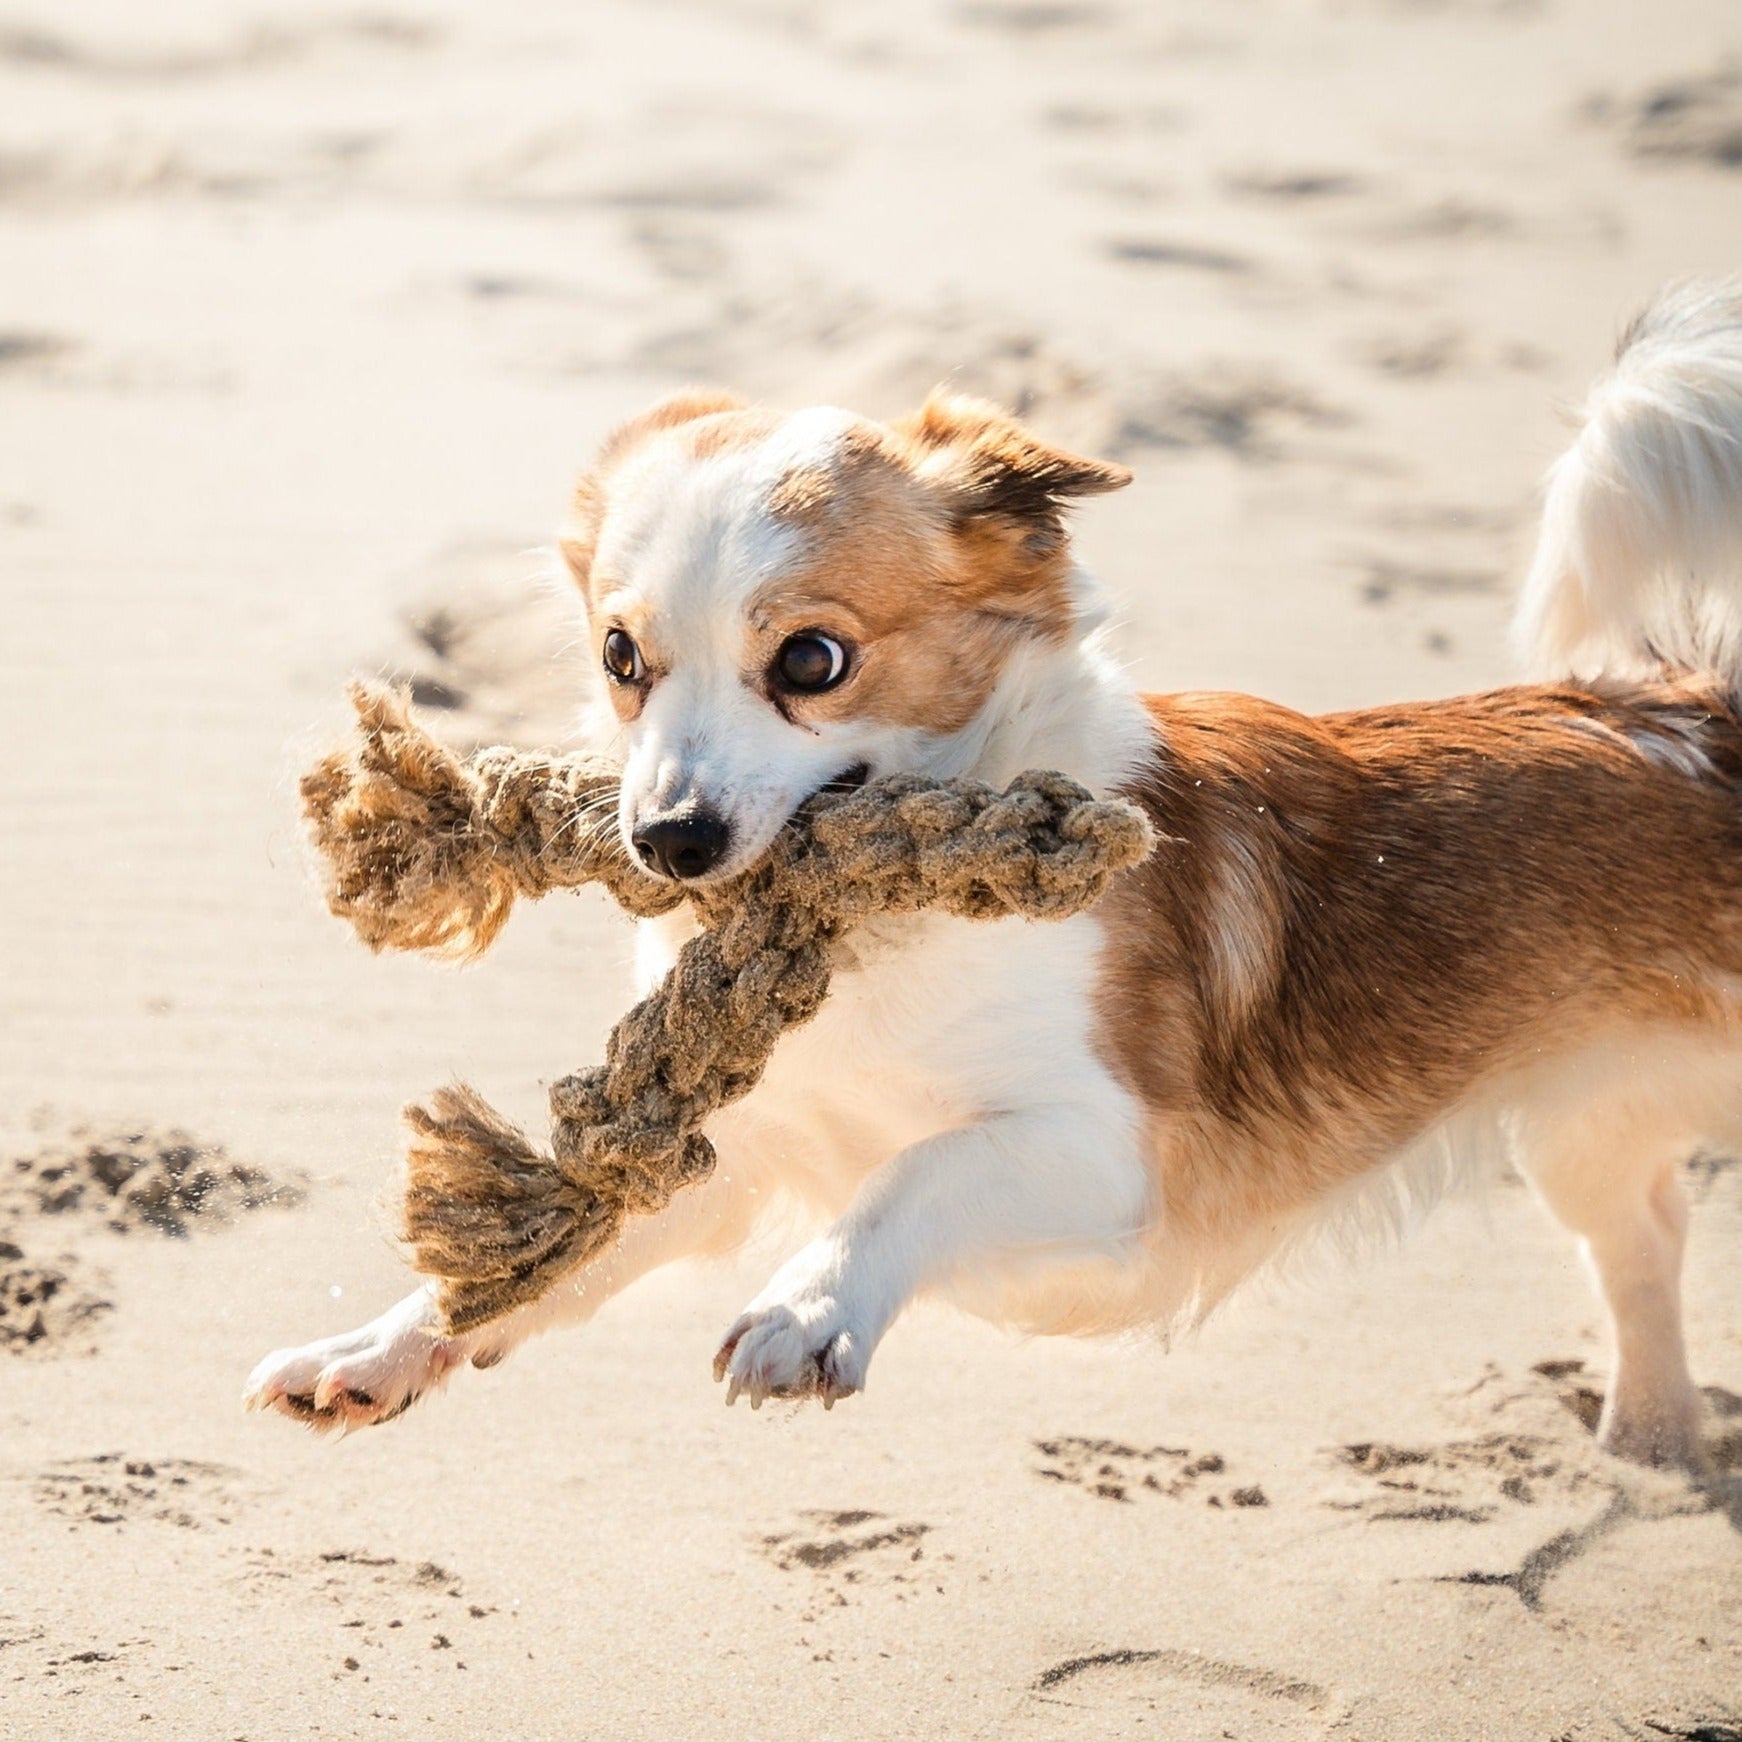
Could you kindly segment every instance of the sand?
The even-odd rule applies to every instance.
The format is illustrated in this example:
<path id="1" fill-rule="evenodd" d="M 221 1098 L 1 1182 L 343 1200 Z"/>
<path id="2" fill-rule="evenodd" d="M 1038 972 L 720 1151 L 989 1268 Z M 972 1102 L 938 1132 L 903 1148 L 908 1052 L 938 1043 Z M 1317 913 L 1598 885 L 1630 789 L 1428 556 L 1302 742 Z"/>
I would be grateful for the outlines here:
<path id="1" fill-rule="evenodd" d="M 1728 0 L 1222 0 L 1217 4 L 1012 0 L 826 8 L 776 0 L 370 8 L 23 1 L 0 25 L 0 871 L 0 1733 L 9 1738 L 713 1738 L 1598 1739 L 1742 1736 L 1742 1489 L 1631 1472 L 1596 1453 L 1587 1430 L 1607 1359 L 1577 1255 L 1514 1183 L 1440 1212 L 1406 1248 L 1253 1291 L 1188 1346 L 1024 1343 L 938 1308 L 915 1309 L 881 1348 L 868 1394 L 836 1410 L 725 1411 L 707 1369 L 716 1338 L 795 1234 L 723 1267 L 675 1269 L 386 1428 L 334 1444 L 238 1409 L 241 1380 L 266 1348 L 358 1323 L 406 1286 L 381 1216 L 404 1098 L 462 1074 L 515 1116 L 537 1119 L 545 1081 L 593 1057 L 626 992 L 626 928 L 594 895 L 523 911 L 488 962 L 465 972 L 365 955 L 313 898 L 295 823 L 293 775 L 339 723 L 352 669 L 401 671 L 454 736 L 554 740 L 574 721 L 573 614 L 531 584 L 574 471 L 609 423 L 686 378 L 892 414 L 945 375 L 1018 404 L 1042 431 L 1133 465 L 1138 484 L 1081 515 L 1081 545 L 1118 597 L 1132 669 L 1150 687 L 1243 687 L 1311 708 L 1451 692 L 1504 679 L 1506 604 L 1528 550 L 1535 485 L 1623 318 L 1664 277 L 1733 267 L 1742 238 L 1742 28 Z M 1689 1332 L 1718 1464 L 1742 1466 L 1742 1169 L 1712 1157 L 1695 1170 Z M 93 1152 L 141 1160 L 179 1234 L 101 1182 Z M 86 1185 L 59 1209 L 28 1188 L 46 1154 Z M 174 1189 L 218 1155 L 234 1190 Z"/>

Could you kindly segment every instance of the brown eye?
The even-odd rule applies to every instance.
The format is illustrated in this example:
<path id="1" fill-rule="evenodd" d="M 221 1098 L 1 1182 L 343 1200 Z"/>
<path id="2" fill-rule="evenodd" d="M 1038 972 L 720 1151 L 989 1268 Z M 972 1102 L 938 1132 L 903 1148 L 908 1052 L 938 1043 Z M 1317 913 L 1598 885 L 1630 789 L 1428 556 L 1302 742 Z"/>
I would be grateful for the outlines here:
<path id="1" fill-rule="evenodd" d="M 795 691 L 815 693 L 831 688 L 845 676 L 848 663 L 847 652 L 840 643 L 825 635 L 807 632 L 790 637 L 781 646 L 774 664 L 774 674 L 783 687 Z"/>
<path id="2" fill-rule="evenodd" d="M 606 671 L 614 681 L 625 684 L 638 682 L 644 674 L 644 666 L 640 652 L 634 640 L 622 629 L 611 629 L 603 638 L 602 661 Z"/>

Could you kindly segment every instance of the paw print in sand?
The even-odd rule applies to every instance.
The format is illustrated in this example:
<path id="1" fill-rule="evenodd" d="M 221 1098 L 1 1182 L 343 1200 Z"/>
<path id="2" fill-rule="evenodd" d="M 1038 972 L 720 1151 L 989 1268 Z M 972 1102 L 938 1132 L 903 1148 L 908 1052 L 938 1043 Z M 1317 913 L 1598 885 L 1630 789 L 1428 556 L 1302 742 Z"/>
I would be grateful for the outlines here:
<path id="1" fill-rule="evenodd" d="M 1258 1484 L 1230 1484 L 1225 1459 L 1216 1452 L 1194 1454 L 1188 1449 L 1158 1445 L 1142 1448 L 1104 1439 L 1071 1436 L 1033 1442 L 1044 1460 L 1035 1471 L 1043 1479 L 1081 1488 L 1093 1497 L 1114 1502 L 1128 1502 L 1150 1495 L 1173 1499 L 1201 1496 L 1208 1506 L 1249 1509 L 1269 1505 L 1268 1497 Z"/>
<path id="2" fill-rule="evenodd" d="M 141 1522 L 161 1523 L 194 1530 L 230 1523 L 235 1504 L 226 1483 L 238 1473 L 222 1465 L 191 1460 L 131 1458 L 121 1454 L 105 1454 L 61 1461 L 37 1477 L 37 1498 L 45 1507 L 78 1525 L 120 1526 Z"/>

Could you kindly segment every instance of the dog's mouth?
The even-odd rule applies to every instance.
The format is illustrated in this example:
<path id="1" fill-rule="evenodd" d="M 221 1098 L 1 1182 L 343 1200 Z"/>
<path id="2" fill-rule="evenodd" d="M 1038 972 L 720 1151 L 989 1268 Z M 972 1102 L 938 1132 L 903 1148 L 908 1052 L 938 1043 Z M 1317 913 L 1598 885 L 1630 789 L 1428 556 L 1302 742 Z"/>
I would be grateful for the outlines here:
<path id="1" fill-rule="evenodd" d="M 817 789 L 823 794 L 849 794 L 863 787 L 870 777 L 870 766 L 862 761 L 852 765 Z"/>

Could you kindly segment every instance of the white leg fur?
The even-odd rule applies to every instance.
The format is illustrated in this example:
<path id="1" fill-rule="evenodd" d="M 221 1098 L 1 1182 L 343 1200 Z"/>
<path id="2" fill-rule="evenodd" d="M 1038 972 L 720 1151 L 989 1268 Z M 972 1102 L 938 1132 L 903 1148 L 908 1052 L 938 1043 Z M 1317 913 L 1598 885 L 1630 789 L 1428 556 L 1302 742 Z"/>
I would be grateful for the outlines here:
<path id="1" fill-rule="evenodd" d="M 431 1289 L 420 1288 L 359 1330 L 270 1354 L 253 1371 L 243 1392 L 246 1407 L 278 1410 L 321 1431 L 381 1424 L 396 1417 L 467 1363 L 480 1368 L 494 1365 L 531 1337 L 562 1324 L 584 1321 L 617 1293 L 648 1272 L 678 1258 L 719 1251 L 740 1241 L 747 1231 L 752 1201 L 724 1174 L 681 1194 L 661 1215 L 634 1220 L 611 1250 L 536 1302 L 474 1332 L 454 1337 L 441 1335 Z"/>
<path id="2" fill-rule="evenodd" d="M 1552 1122 L 1534 1121 L 1521 1158 L 1527 1175 L 1556 1217 L 1579 1237 L 1611 1319 L 1614 1367 L 1598 1430 L 1599 1442 L 1609 1451 L 1639 1463 L 1696 1468 L 1700 1461 L 1700 1399 L 1689 1372 L 1683 1338 L 1680 1275 L 1688 1216 L 1678 1168 L 1692 1148 L 1674 1111 L 1662 1106 L 1623 1106 L 1599 1097 L 1579 1116 Z"/>
<path id="3" fill-rule="evenodd" d="M 1514 640 L 1532 675 L 1548 678 L 1704 676 L 1742 694 L 1742 280 L 1687 284 L 1663 294 L 1630 325 L 1611 370 L 1592 386 L 1576 441 L 1550 473 L 1537 549 L 1515 621 Z M 1526 1164 L 1556 1215 L 1581 1236 L 1614 1321 L 1617 1366 L 1599 1433 L 1610 1450 L 1648 1462 L 1691 1463 L 1698 1457 L 1697 1403 L 1683 1349 L 1678 1289 L 1686 1212 L 1675 1167 L 1702 1136 L 1733 1129 L 1738 1065 L 1733 1055 L 1704 1070 L 1694 1049 L 1668 1073 L 1627 1053 L 1614 1057 L 1610 1076 L 1586 1082 L 1586 1106 L 1560 1105 L 1557 1127 L 1535 1106 L 1526 1111 Z M 1697 743 L 1682 752 L 1651 750 L 1692 778 L 1710 777 Z M 1632 1106 L 1617 1107 L 1606 1083 L 1634 1081 Z"/>
<path id="4" fill-rule="evenodd" d="M 889 1325 L 914 1293 L 962 1279 L 980 1282 L 986 1273 L 1103 1256 L 1135 1240 L 1147 1220 L 1149 1185 L 1129 1115 L 1111 1099 L 1105 1107 L 1054 1105 L 994 1116 L 913 1144 L 871 1175 L 841 1219 L 786 1264 L 729 1330 L 715 1360 L 715 1375 L 728 1383 L 727 1403 L 744 1393 L 756 1408 L 768 1396 L 819 1396 L 826 1406 L 863 1388 L 871 1355 Z"/>

